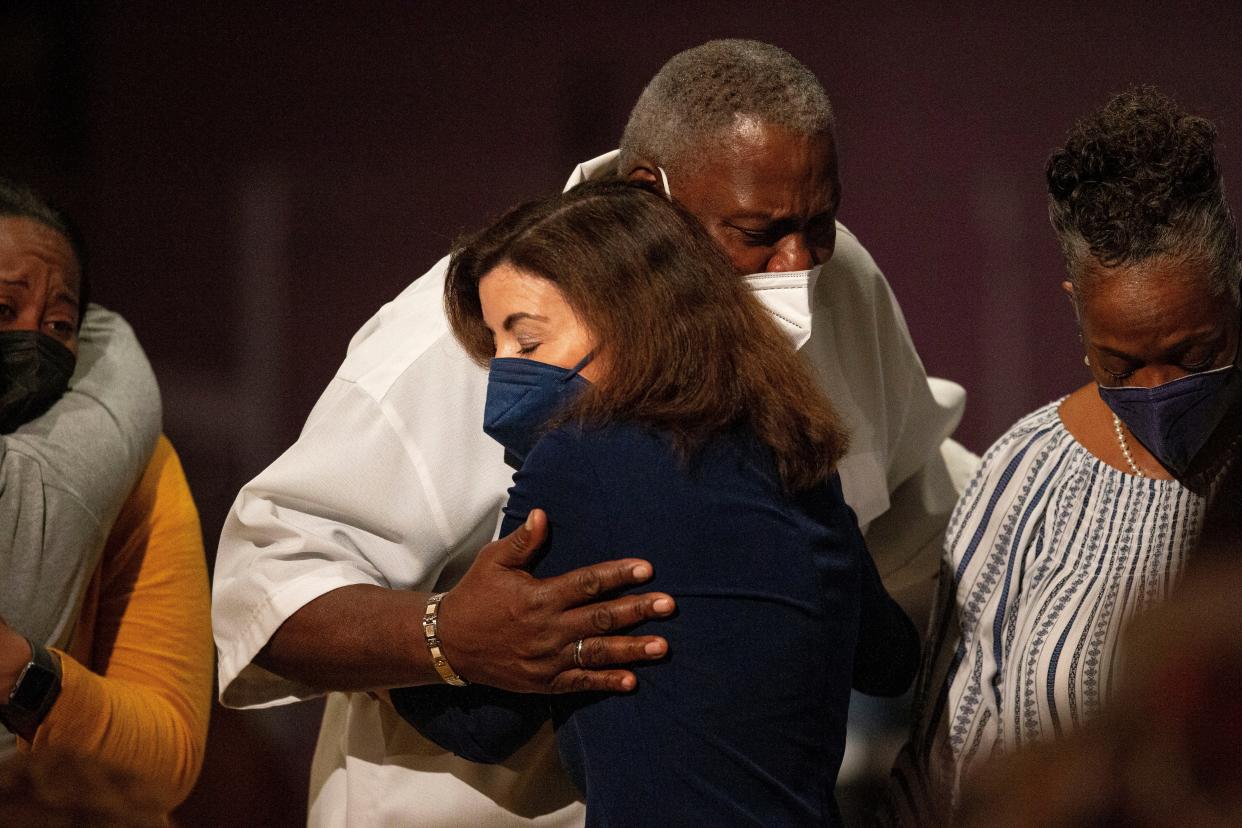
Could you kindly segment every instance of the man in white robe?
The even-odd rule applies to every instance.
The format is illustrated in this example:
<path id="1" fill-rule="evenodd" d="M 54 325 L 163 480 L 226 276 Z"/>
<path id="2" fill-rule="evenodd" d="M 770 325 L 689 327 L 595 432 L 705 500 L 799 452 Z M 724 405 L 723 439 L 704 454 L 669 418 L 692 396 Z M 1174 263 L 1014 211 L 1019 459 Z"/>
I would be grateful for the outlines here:
<path id="1" fill-rule="evenodd" d="M 614 666 L 663 655 L 662 641 L 605 634 L 672 609 L 658 592 L 591 604 L 602 591 L 641 582 L 650 574 L 633 559 L 547 584 L 526 577 L 519 567 L 541 538 L 540 524 L 489 545 L 511 476 L 500 447 L 481 431 L 487 375 L 470 361 L 452 337 L 441 307 L 446 258 L 385 306 L 355 335 L 345 360 L 291 448 L 241 491 L 224 528 L 216 566 L 213 610 L 223 704 L 262 707 L 329 693 L 312 774 L 310 821 L 316 825 L 580 825 L 584 811 L 558 762 L 548 727 L 503 765 L 477 766 L 438 749 L 402 721 L 373 691 L 440 680 L 425 646 L 421 624 L 429 593 L 447 591 L 440 610 L 440 639 L 453 670 L 467 680 L 528 692 L 629 687 L 634 674 Z M 578 167 L 568 184 L 611 173 L 653 182 L 702 219 L 811 364 L 852 432 L 851 451 L 841 465 L 843 483 L 891 592 L 918 616 L 932 591 L 943 531 L 957 494 L 945 456 L 968 467 L 972 457 L 947 439 L 960 419 L 965 394 L 950 382 L 928 381 L 889 286 L 863 246 L 834 219 L 840 198 L 830 109 L 822 88 L 806 68 L 778 48 L 745 41 L 716 41 L 678 55 L 655 77 L 636 107 L 620 149 Z M 600 556 L 641 555 L 642 550 L 600 550 Z M 578 638 L 585 669 L 573 663 Z"/>

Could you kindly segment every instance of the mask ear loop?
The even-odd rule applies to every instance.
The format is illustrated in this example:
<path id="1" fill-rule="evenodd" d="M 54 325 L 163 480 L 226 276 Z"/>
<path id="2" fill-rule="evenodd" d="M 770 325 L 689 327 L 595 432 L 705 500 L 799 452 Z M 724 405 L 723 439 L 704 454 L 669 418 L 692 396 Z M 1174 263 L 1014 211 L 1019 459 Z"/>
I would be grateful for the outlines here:
<path id="1" fill-rule="evenodd" d="M 667 175 L 665 171 L 661 166 L 657 166 L 657 169 L 661 177 L 663 189 L 663 191 L 666 197 L 671 203 L 672 199 Z"/>
<path id="2" fill-rule="evenodd" d="M 1238 341 L 1235 347 L 1235 351 L 1233 363 L 1233 367 L 1237 370 L 1242 371 L 1242 361 L 1239 360 L 1242 358 L 1242 307 L 1240 307 L 1238 317 Z"/>
<path id="3" fill-rule="evenodd" d="M 564 380 L 568 380 L 579 374 L 584 367 L 592 361 L 595 355 L 594 349 L 592 349 L 577 363 L 570 369 L 565 374 Z"/>

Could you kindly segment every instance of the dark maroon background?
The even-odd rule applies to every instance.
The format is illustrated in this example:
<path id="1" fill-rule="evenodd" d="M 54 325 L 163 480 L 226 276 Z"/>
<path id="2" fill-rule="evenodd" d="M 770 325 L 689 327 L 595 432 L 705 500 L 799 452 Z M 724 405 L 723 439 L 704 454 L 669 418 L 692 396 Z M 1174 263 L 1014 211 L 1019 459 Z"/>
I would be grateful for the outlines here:
<path id="1" fill-rule="evenodd" d="M 642 85 L 672 53 L 712 37 L 749 36 L 783 45 L 819 74 L 837 108 L 845 193 L 841 218 L 863 239 L 894 285 L 929 373 L 956 379 L 971 392 L 960 439 L 979 452 L 1019 415 L 1085 382 L 1068 305 L 1058 291 L 1061 267 L 1043 207 L 1042 164 L 1073 119 L 1130 84 L 1154 82 L 1219 123 L 1227 178 L 1240 181 L 1242 12 L 1236 3 L 1129 4 L 1063 1 L 979 10 L 966 3 L 405 3 L 209 4 L 132 2 L 99 9 L 81 2 L 0 9 L 0 171 L 29 180 L 68 206 L 86 227 L 98 299 L 126 314 L 141 335 L 165 391 L 166 429 L 183 455 L 211 550 L 235 491 L 291 442 L 359 324 L 442 254 L 452 238 L 521 198 L 559 188 L 575 163 L 611 148 Z M 207 772 L 180 817 L 187 823 L 298 824 L 304 817 L 306 760 L 316 724 L 314 707 L 299 710 L 215 716 Z"/>

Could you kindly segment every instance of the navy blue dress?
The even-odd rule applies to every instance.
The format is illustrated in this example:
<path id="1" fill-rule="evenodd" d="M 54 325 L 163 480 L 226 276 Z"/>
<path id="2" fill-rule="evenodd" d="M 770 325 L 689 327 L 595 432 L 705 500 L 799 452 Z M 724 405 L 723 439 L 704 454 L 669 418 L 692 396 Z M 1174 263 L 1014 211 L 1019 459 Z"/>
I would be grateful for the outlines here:
<path id="1" fill-rule="evenodd" d="M 679 609 L 673 618 L 641 624 L 634 632 L 663 635 L 671 652 L 662 662 L 637 666 L 638 688 L 630 694 L 520 695 L 482 687 L 433 686 L 392 691 L 396 708 L 434 742 L 473 761 L 501 761 L 552 716 L 562 759 L 586 798 L 588 826 L 697 824 L 781 826 L 838 824 L 834 785 L 844 748 L 846 716 L 851 683 L 867 693 L 898 694 L 909 685 L 918 664 L 918 639 L 913 627 L 882 587 L 837 477 L 798 497 L 783 493 L 771 452 L 743 430 L 715 439 L 684 463 L 665 436 L 626 424 L 594 429 L 565 426 L 541 438 L 514 479 L 501 534 L 517 528 L 535 506 L 547 511 L 551 532 L 533 572 L 543 578 L 611 558 L 637 555 L 653 563 L 654 579 L 636 591 L 661 590 L 673 595 Z"/>

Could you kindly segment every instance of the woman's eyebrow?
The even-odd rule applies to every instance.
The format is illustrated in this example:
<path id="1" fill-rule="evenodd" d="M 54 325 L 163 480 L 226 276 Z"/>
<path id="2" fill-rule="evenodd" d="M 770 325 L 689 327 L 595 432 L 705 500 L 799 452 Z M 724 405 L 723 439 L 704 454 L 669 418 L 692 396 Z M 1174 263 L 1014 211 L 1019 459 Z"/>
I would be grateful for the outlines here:
<path id="1" fill-rule="evenodd" d="M 1170 344 L 1161 346 L 1162 351 L 1166 354 L 1180 352 L 1196 345 L 1207 344 L 1213 344 L 1224 337 L 1225 332 L 1217 326 L 1196 331 Z M 1113 348 L 1093 342 L 1092 345 L 1101 352 L 1130 361 L 1142 361 L 1141 357 Z"/>
<path id="2" fill-rule="evenodd" d="M 547 322 L 548 318 L 544 316 L 527 312 L 516 312 L 506 317 L 503 323 L 503 328 L 507 331 L 511 330 L 514 324 L 525 319 Z"/>

